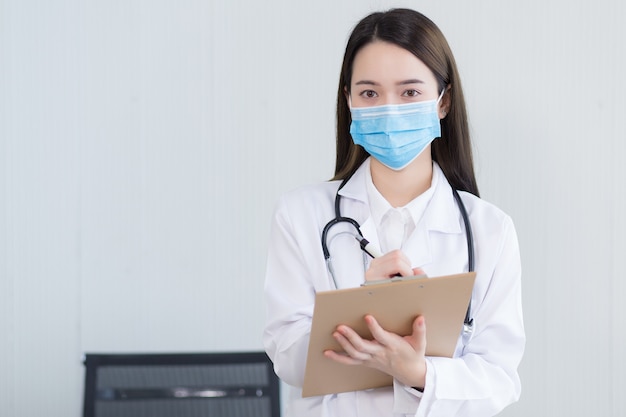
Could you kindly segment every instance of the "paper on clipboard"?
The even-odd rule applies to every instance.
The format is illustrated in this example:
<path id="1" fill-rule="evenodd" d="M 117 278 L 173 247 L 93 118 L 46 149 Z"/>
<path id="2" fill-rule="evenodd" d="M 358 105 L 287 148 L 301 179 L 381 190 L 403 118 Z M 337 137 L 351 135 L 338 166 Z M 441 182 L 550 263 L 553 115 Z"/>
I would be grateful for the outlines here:
<path id="1" fill-rule="evenodd" d="M 388 386 L 392 384 L 392 378 L 387 374 L 365 366 L 350 366 L 337 363 L 323 356 L 323 352 L 328 349 L 341 350 L 340 346 L 331 335 L 339 324 L 348 325 L 364 338 L 372 338 L 363 318 L 368 314 L 372 314 L 384 329 L 402 335 L 411 334 L 412 321 L 421 314 L 426 318 L 427 338 L 426 356 L 452 357 L 463 325 L 475 278 L 475 272 L 461 274 L 430 278 L 420 278 L 361 287 L 321 292 L 317 293 L 315 302 L 302 396 L 306 397 Z"/>

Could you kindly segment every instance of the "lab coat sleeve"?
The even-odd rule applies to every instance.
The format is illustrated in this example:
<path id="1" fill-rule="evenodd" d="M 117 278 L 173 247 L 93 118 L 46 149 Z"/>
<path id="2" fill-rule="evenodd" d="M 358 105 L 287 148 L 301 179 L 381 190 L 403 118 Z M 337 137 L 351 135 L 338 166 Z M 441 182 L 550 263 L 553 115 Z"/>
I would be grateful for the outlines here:
<path id="1" fill-rule="evenodd" d="M 525 344 L 521 300 L 521 268 L 517 238 L 512 221 L 505 216 L 502 227 L 503 231 L 500 244 L 491 249 L 497 250 L 497 257 L 481 299 L 473 299 L 474 332 L 470 340 L 458 346 L 455 358 L 427 357 L 426 388 L 420 397 L 406 387 L 395 386 L 396 402 L 401 402 L 405 409 L 413 402 L 416 417 L 471 416 L 492 416 L 520 398 L 521 386 L 517 370 L 522 357 Z"/>
<path id="2" fill-rule="evenodd" d="M 299 245 L 291 220 L 287 200 L 283 197 L 277 205 L 271 226 L 264 293 L 266 301 L 267 317 L 263 338 L 264 347 L 274 366 L 275 372 L 285 382 L 297 388 L 303 385 L 304 373 L 315 293 L 312 283 L 307 277 L 310 272 L 301 247 Z"/>

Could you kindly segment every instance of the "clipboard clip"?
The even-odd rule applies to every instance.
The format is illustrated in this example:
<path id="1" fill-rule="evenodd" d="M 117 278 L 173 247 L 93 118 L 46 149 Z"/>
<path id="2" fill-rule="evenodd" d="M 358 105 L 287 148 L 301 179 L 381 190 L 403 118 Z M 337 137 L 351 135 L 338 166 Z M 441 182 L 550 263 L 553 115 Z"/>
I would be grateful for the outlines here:
<path id="1" fill-rule="evenodd" d="M 391 278 L 371 281 L 367 281 L 361 284 L 361 286 L 368 286 L 388 283 L 393 282 L 397 282 L 408 281 L 416 279 L 423 279 L 428 278 L 426 274 L 420 274 L 422 275 L 408 276 L 395 276 Z"/>

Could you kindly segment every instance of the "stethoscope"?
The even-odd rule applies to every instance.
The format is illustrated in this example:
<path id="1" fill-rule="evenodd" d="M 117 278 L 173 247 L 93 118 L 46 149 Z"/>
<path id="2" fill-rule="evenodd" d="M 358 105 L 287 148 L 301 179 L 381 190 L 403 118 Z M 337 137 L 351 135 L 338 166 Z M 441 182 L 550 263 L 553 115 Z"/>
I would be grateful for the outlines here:
<path id="1" fill-rule="evenodd" d="M 344 179 L 337 190 L 334 203 L 335 209 L 335 218 L 328 222 L 323 228 L 321 240 L 323 252 L 326 264 L 336 289 L 338 287 L 331 260 L 330 252 L 327 244 L 328 234 L 331 228 L 336 225 L 342 223 L 346 223 L 353 226 L 358 235 L 354 235 L 361 244 L 361 248 L 363 252 L 372 257 L 374 256 L 366 249 L 367 242 L 360 229 L 360 225 L 355 219 L 348 217 L 342 217 L 340 207 L 341 195 L 338 193 L 350 178 Z M 474 272 L 474 250 L 472 230 L 467 211 L 461 198 L 456 189 L 452 188 L 453 195 L 458 205 L 465 226 L 468 256 L 468 272 Z M 473 319 L 471 316 L 471 298 L 464 321 L 463 332 L 466 335 L 470 335 L 473 330 Z"/>

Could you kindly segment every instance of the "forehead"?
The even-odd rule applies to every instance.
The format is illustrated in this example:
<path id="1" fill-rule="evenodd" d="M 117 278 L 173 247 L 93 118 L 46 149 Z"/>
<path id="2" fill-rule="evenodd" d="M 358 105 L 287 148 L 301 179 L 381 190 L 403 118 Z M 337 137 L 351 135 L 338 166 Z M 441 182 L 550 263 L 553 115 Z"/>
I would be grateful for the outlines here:
<path id="1" fill-rule="evenodd" d="M 357 53 L 354 59 L 352 71 L 352 86 L 360 80 L 376 81 L 380 83 L 387 82 L 399 82 L 409 79 L 419 79 L 428 84 L 436 83 L 435 77 L 431 70 L 418 58 L 411 52 L 392 43 L 381 41 L 376 41 L 368 44 L 361 48 Z"/>

